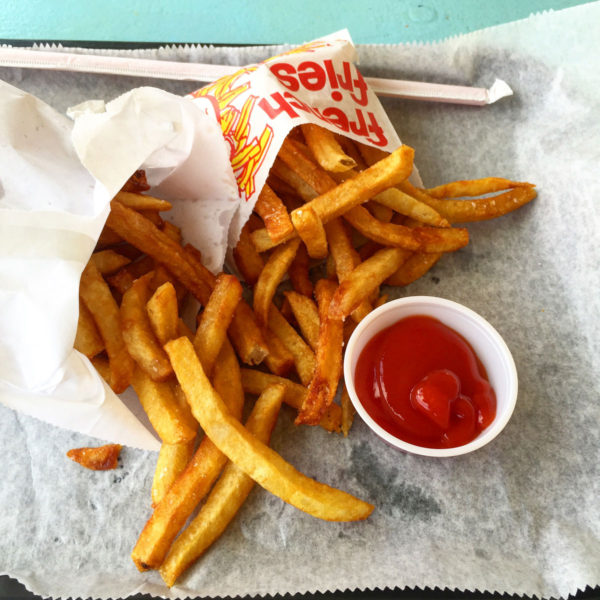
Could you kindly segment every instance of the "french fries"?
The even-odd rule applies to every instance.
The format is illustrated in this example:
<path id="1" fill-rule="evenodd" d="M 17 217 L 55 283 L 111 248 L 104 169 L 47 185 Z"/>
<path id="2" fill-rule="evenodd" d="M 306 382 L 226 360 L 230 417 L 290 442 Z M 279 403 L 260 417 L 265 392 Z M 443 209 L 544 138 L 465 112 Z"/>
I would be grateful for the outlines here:
<path id="1" fill-rule="evenodd" d="M 366 519 L 373 510 L 373 506 L 347 493 L 320 483 L 298 472 L 278 454 L 248 432 L 230 412 L 206 376 L 189 340 L 185 337 L 170 341 L 165 347 L 175 372 L 196 417 L 208 437 L 231 461 L 263 487 L 286 502 L 315 517 L 331 521 L 350 521 Z"/>
<path id="2" fill-rule="evenodd" d="M 174 543 L 160 569 L 160 573 L 167 585 L 172 586 L 181 573 L 203 554 L 206 550 L 224 531 L 246 499 L 254 485 L 254 480 L 235 464 L 229 462 L 198 514 Z M 260 396 L 255 404 L 246 424 L 247 431 L 263 444 L 268 444 L 272 430 L 275 425 L 285 390 L 284 385 L 276 384 L 267 388 Z"/>
<path id="3" fill-rule="evenodd" d="M 349 435 L 355 412 L 342 380 L 343 347 L 360 319 L 388 300 L 382 285 L 405 286 L 427 273 L 447 252 L 455 252 L 470 242 L 467 229 L 452 224 L 498 217 L 534 199 L 534 185 L 495 177 L 449 183 L 426 190 L 417 188 L 407 181 L 413 169 L 414 150 L 404 145 L 388 155 L 310 124 L 296 129 L 284 141 L 265 184 L 231 256 L 252 297 L 250 301 L 236 275 L 208 272 L 197 249 L 181 240 L 181 231 L 159 214 L 171 204 L 143 193 L 150 189 L 139 172 L 113 200 L 106 226 L 80 283 L 81 310 L 75 346 L 90 359 L 114 391 L 122 391 L 131 383 L 162 443 L 151 489 L 153 511 L 131 552 L 138 570 L 158 569 L 169 587 L 223 533 L 255 483 L 301 510 L 323 520 L 350 521 L 368 518 L 373 505 L 302 475 L 267 444 L 283 402 L 294 410 L 296 425 L 319 425 L 324 431 Z M 184 323 L 179 312 L 189 292 L 202 306 L 192 329 Z M 240 422 L 246 394 L 259 397 L 245 425 Z M 187 523 L 200 504 L 197 516 Z"/>

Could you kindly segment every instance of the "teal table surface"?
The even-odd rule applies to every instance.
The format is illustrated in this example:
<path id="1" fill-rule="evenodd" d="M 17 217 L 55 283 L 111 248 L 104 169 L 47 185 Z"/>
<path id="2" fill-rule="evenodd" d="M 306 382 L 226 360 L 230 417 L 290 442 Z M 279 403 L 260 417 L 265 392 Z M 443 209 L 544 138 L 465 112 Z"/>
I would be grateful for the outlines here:
<path id="1" fill-rule="evenodd" d="M 557 10 L 584 3 L 580 0 L 306 0 L 298 3 L 287 0 L 219 0 L 211 2 L 204 0 L 51 0 L 3 0 L 0 18 L 0 40 L 5 41 L 91 41 L 108 43 L 127 42 L 138 44 L 156 43 L 253 44 L 300 43 L 347 27 L 356 43 L 392 43 L 435 40 L 527 17 L 531 13 L 552 9 Z"/>

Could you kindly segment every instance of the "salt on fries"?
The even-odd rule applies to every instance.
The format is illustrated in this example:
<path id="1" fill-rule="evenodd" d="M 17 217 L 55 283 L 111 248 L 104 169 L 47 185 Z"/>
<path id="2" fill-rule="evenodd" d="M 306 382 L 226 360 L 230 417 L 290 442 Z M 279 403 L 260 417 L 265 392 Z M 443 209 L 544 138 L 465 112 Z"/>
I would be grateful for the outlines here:
<path id="1" fill-rule="evenodd" d="M 296 424 L 319 425 L 326 431 L 349 433 L 355 413 L 343 384 L 340 388 L 343 345 L 358 322 L 387 299 L 381 285 L 407 285 L 427 273 L 444 255 L 468 244 L 468 231 L 452 224 L 493 218 L 516 209 L 535 197 L 534 185 L 494 177 L 450 183 L 427 190 L 414 187 L 407 179 L 413 168 L 414 151 L 405 145 L 389 155 L 312 125 L 306 125 L 293 131 L 283 144 L 233 254 L 235 266 L 254 294 L 250 305 L 243 296 L 241 283 L 233 274 L 214 275 L 204 267 L 199 250 L 182 242 L 180 230 L 160 215 L 172 205 L 150 195 L 142 172 L 136 173 L 112 201 L 110 216 L 81 279 L 79 320 L 75 347 L 88 357 L 117 393 L 132 385 L 162 442 L 152 486 L 153 511 L 131 552 L 138 569 L 157 569 L 169 586 L 215 542 L 235 516 L 255 482 L 297 508 L 324 520 L 349 521 L 367 518 L 373 505 L 301 474 L 268 445 L 282 402 L 296 411 Z M 181 309 L 188 293 L 203 306 L 192 329 L 182 321 Z M 259 397 L 245 425 L 240 422 L 246 394 Z M 198 515 L 184 527 L 200 504 Z"/>

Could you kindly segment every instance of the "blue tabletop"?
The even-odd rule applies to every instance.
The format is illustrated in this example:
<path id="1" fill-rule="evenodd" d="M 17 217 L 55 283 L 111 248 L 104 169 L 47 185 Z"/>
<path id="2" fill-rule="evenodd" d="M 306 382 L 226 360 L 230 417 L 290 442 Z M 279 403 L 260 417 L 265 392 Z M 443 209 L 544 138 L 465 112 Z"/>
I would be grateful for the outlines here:
<path id="1" fill-rule="evenodd" d="M 280 43 L 300 43 L 347 27 L 356 43 L 391 43 L 434 40 L 526 17 L 531 13 L 551 9 L 557 10 L 584 3 L 583 0 L 417 0 L 306 0 L 299 2 L 284 0 L 220 0 L 213 2 L 202 0 L 101 0 L 61 0 L 49 2 L 45 0 L 4 0 L 0 22 L 0 40 L 40 40 L 157 43 L 265 44 Z"/>

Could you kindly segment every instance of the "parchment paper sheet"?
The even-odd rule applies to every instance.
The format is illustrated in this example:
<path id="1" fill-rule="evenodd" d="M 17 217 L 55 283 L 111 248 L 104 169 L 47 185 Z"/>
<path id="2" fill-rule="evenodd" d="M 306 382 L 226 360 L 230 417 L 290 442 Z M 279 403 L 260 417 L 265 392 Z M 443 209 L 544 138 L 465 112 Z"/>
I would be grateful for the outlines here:
<path id="1" fill-rule="evenodd" d="M 600 56 L 597 38 L 600 4 L 593 3 L 427 46 L 359 47 L 362 74 L 486 86 L 496 76 L 510 83 L 516 95 L 483 109 L 385 100 L 385 105 L 403 141 L 415 147 L 420 172 L 427 186 L 453 179 L 497 175 L 536 182 L 540 198 L 519 211 L 495 221 L 470 225 L 470 246 L 444 258 L 425 278 L 393 295 L 434 294 L 463 303 L 483 315 L 503 335 L 514 356 L 519 375 L 519 395 L 515 414 L 504 432 L 487 447 L 465 457 L 439 461 L 401 454 L 380 442 L 357 420 L 349 438 L 329 435 L 317 428 L 294 428 L 290 413 L 282 414 L 272 445 L 302 471 L 374 502 L 378 508 L 364 524 L 319 523 L 257 488 L 223 537 L 170 593 L 155 573 L 138 574 L 128 555 L 149 513 L 149 493 L 156 454 L 124 448 L 118 471 L 99 473 L 87 472 L 63 457 L 68 448 L 94 443 L 91 438 L 60 430 L 1 407 L 0 416 L 0 572 L 17 578 L 33 591 L 44 596 L 117 598 L 140 592 L 173 597 L 216 596 L 415 586 L 486 590 L 560 597 L 600 582 L 600 382 L 599 215 L 600 105 Z M 3 70 L 0 78 L 35 94 L 59 110 L 89 98 L 109 99 L 146 82 L 184 95 L 194 85 L 69 74 Z M 191 49 L 151 52 L 163 57 L 242 64 L 265 58 L 280 49 Z"/>

